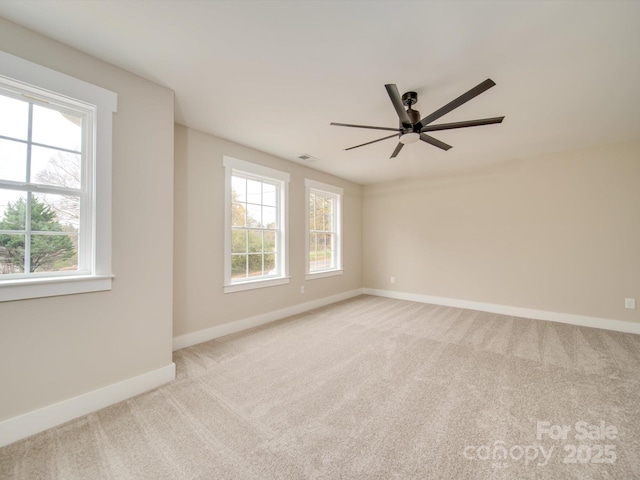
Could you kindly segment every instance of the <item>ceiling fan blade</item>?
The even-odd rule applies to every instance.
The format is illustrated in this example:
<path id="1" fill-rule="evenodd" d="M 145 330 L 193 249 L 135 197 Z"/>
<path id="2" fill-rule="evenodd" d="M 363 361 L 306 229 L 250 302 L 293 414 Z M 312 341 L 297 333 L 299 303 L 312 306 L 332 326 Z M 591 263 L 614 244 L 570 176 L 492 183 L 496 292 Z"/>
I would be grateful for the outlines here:
<path id="1" fill-rule="evenodd" d="M 352 147 L 346 148 L 345 151 L 348 150 L 350 150 L 364 146 L 374 143 L 384 140 L 394 137 L 398 136 L 398 134 L 394 134 L 389 136 L 378 139 L 365 143 Z"/>
<path id="2" fill-rule="evenodd" d="M 447 150 L 448 150 L 453 147 L 443 142 L 421 132 L 420 136 L 420 140 L 442 149 L 446 151 Z"/>
<path id="3" fill-rule="evenodd" d="M 404 145 L 403 143 L 399 142 L 392 154 L 390 158 L 395 158 L 402 149 Z"/>
<path id="4" fill-rule="evenodd" d="M 374 129 L 379 130 L 394 131 L 399 132 L 402 130 L 398 128 L 385 127 L 371 126 L 359 125 L 351 124 L 337 123 L 333 122 L 329 124 L 335 126 L 350 127 L 357 128 Z"/>
<path id="5" fill-rule="evenodd" d="M 497 84 L 490 79 L 488 79 L 478 85 L 447 104 L 424 118 L 417 124 L 421 129 L 425 127 L 425 126 L 455 109 Z"/>
<path id="6" fill-rule="evenodd" d="M 402 124 L 408 127 L 412 125 L 412 123 L 403 105 L 401 97 L 395 84 L 386 84 L 385 87 L 393 105 Z"/>
<path id="7" fill-rule="evenodd" d="M 505 117 L 504 116 L 500 117 L 497 117 L 465 121 L 456 122 L 443 124 L 431 125 L 426 126 L 421 129 L 421 132 L 437 131 L 478 126 L 494 124 L 501 123 Z"/>

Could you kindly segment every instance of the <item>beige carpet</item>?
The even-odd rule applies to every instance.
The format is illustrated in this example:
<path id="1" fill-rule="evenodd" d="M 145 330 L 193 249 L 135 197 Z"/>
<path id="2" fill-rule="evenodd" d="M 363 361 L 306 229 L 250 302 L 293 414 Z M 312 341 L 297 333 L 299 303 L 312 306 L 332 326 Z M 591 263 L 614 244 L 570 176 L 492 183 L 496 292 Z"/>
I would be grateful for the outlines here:
<path id="1" fill-rule="evenodd" d="M 5 479 L 435 479 L 640 479 L 640 336 L 368 296 L 362 296 L 292 318 L 175 352 L 178 379 L 172 384 L 0 449 L 0 478 Z M 575 439 L 583 430 L 610 438 Z M 564 426 L 568 426 L 567 439 L 549 437 Z M 537 422 L 547 429 L 537 441 Z M 577 422 L 598 426 L 590 429 Z"/>

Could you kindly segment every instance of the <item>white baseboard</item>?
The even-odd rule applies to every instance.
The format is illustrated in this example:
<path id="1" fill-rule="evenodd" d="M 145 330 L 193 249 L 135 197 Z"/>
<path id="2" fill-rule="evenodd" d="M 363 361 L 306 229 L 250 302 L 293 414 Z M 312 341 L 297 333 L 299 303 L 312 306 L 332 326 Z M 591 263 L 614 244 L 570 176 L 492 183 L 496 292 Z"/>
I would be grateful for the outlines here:
<path id="1" fill-rule="evenodd" d="M 0 422 L 0 447 L 4 446 L 32 435 L 135 396 L 156 388 L 175 379 L 175 362 L 166 366 L 90 392 Z"/>
<path id="2" fill-rule="evenodd" d="M 173 338 L 173 351 L 208 341 L 217 338 L 298 314 L 333 303 L 351 298 L 363 294 L 362 288 L 353 290 L 296 305 L 282 309 L 227 323 L 179 336 Z"/>
<path id="3" fill-rule="evenodd" d="M 405 300 L 481 311 L 533 319 L 550 321 L 628 333 L 640 334 L 640 324 L 631 322 L 563 313 L 486 303 L 433 296 L 393 291 L 364 288 L 362 293 L 378 296 Z"/>

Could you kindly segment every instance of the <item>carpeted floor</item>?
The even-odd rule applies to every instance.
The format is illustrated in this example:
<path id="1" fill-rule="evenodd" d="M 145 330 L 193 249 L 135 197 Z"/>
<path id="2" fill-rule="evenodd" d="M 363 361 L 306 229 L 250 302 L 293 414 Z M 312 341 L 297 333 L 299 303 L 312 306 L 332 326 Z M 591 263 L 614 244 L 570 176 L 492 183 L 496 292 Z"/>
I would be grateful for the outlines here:
<path id="1" fill-rule="evenodd" d="M 369 296 L 362 296 L 298 316 L 175 352 L 178 379 L 166 386 L 0 449 L 0 478 L 5 479 L 429 479 L 640 479 L 640 336 Z"/>

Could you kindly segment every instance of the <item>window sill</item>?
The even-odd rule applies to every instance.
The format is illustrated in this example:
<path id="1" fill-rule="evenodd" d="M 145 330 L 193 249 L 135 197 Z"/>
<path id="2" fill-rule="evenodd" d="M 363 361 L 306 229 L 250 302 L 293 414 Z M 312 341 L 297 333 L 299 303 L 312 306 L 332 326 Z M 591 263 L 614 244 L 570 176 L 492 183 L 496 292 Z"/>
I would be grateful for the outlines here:
<path id="1" fill-rule="evenodd" d="M 29 279 L 6 280 L 0 281 L 0 302 L 76 294 L 111 290 L 113 275 L 80 275 L 76 276 L 54 277 L 45 277 Z"/>
<path id="2" fill-rule="evenodd" d="M 343 274 L 343 270 L 341 269 L 336 269 L 338 270 L 322 271 L 314 273 L 310 273 L 306 274 L 305 279 L 307 280 L 311 280 L 321 278 L 329 277 Z"/>
<path id="3" fill-rule="evenodd" d="M 277 277 L 279 278 L 250 281 L 240 283 L 224 285 L 224 293 L 231 293 L 248 290 L 260 288 L 270 287 L 280 285 L 288 284 L 290 277 Z"/>

